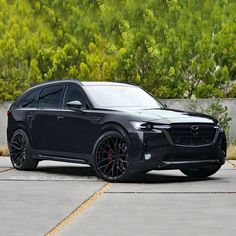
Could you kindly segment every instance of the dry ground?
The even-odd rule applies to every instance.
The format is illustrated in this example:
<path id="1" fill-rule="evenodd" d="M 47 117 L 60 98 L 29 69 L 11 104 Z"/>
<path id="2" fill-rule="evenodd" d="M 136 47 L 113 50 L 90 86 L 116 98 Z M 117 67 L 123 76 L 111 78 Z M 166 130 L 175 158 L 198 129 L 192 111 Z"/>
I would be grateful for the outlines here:
<path id="1" fill-rule="evenodd" d="M 0 148 L 0 156 L 9 156 L 9 153 L 7 145 L 1 145 Z"/>

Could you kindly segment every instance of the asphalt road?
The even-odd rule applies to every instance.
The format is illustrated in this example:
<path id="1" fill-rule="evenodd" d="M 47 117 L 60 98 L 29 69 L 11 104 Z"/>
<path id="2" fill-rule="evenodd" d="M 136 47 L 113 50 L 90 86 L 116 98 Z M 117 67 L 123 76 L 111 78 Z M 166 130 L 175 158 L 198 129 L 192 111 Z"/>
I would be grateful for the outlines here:
<path id="1" fill-rule="evenodd" d="M 98 180 L 90 167 L 65 163 L 51 162 L 41 162 L 36 171 L 25 172 L 12 169 L 8 158 L 0 157 L 0 236 L 23 236 L 52 235 L 75 236 L 79 235 L 86 236 L 140 235 L 156 236 L 179 235 L 184 236 L 235 235 L 236 229 L 236 162 L 226 163 L 219 172 L 212 177 L 204 180 L 200 179 L 189 179 L 178 171 L 152 171 L 147 174 L 136 176 L 130 183 L 114 184 L 108 184 L 102 180 Z"/>

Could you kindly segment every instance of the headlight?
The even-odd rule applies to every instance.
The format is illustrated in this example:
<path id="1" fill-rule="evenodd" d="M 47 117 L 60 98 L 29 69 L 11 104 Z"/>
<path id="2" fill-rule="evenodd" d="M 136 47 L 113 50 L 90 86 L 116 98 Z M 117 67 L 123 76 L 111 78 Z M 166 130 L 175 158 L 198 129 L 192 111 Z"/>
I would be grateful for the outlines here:
<path id="1" fill-rule="evenodd" d="M 153 129 L 153 125 L 151 123 L 145 122 L 132 121 L 130 122 L 134 129 L 144 131 L 151 131 Z"/>
<path id="2" fill-rule="evenodd" d="M 218 125 L 214 126 L 217 130 L 218 128 L 220 132 L 223 132 L 224 130 L 220 124 L 221 123 L 217 123 L 217 124 Z"/>
<path id="3" fill-rule="evenodd" d="M 214 128 L 219 129 L 221 128 L 220 124 L 218 122 L 215 126 L 214 124 Z"/>

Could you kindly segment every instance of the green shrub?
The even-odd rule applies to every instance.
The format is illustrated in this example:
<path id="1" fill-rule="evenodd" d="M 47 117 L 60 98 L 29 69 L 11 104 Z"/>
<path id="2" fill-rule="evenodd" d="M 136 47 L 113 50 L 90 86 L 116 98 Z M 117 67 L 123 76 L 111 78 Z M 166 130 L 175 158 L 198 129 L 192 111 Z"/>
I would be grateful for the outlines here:
<path id="1" fill-rule="evenodd" d="M 228 142 L 229 140 L 229 133 L 231 117 L 229 117 L 228 109 L 227 106 L 223 106 L 220 102 L 220 99 L 218 98 L 214 98 L 211 103 L 205 108 L 202 107 L 198 108 L 197 101 L 196 99 L 191 99 L 189 108 L 188 110 L 192 112 L 200 111 L 200 112 L 211 116 L 218 120 L 219 124 L 225 131 Z"/>

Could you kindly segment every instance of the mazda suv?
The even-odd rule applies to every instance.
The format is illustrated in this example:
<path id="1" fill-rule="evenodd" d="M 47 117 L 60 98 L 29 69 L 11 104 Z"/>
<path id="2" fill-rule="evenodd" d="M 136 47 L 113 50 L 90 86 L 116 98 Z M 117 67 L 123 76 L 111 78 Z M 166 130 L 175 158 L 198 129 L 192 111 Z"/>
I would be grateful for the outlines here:
<path id="1" fill-rule="evenodd" d="M 216 119 L 207 115 L 170 109 L 139 87 L 131 84 L 114 82 L 81 82 L 77 80 L 63 80 L 41 84 L 29 89 L 12 104 L 8 112 L 8 122 L 7 135 L 12 165 L 19 170 L 34 170 L 41 160 L 50 160 L 88 164 L 94 169 L 97 175 L 107 181 L 125 181 L 136 173 L 143 173 L 154 170 L 178 169 L 187 176 L 200 178 L 212 175 L 218 171 L 225 161 L 226 151 L 226 141 L 225 134 Z"/>

